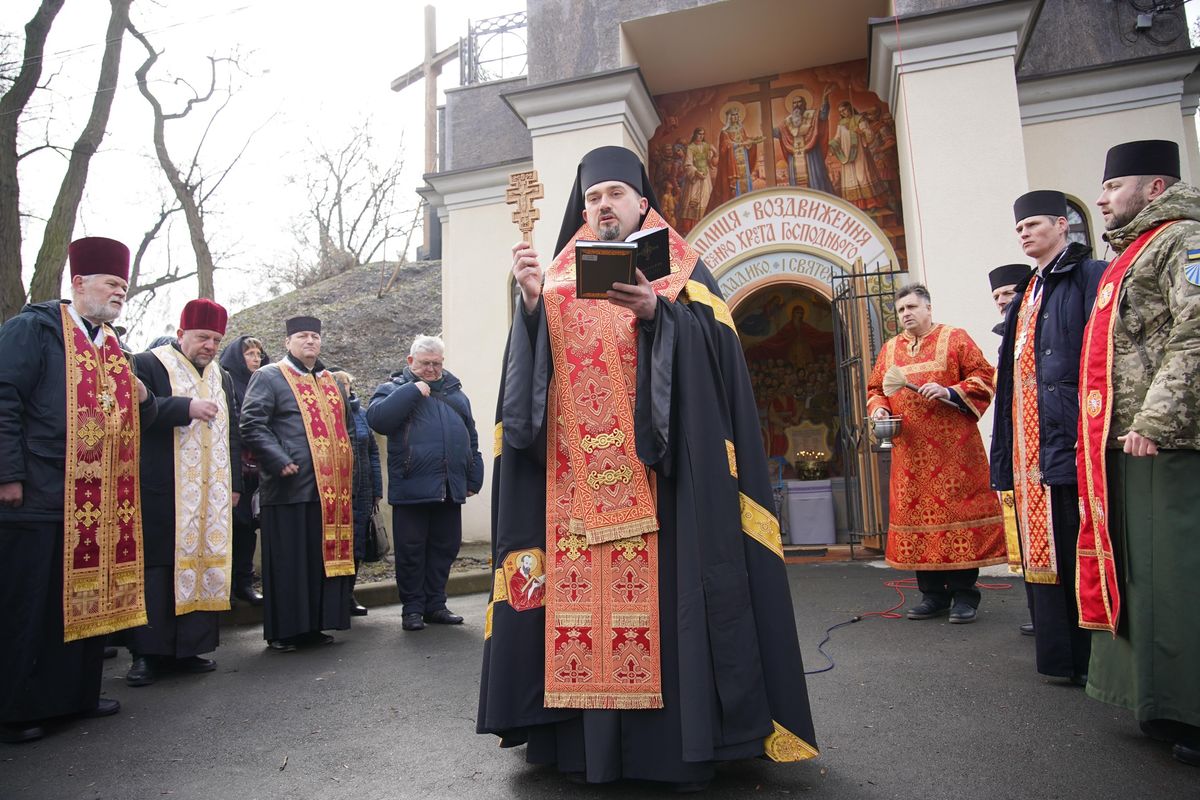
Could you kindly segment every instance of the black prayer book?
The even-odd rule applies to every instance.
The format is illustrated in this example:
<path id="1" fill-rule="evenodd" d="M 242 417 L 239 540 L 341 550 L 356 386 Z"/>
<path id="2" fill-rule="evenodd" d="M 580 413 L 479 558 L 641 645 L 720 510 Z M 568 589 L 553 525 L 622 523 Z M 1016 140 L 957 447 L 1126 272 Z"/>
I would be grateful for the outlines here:
<path id="1" fill-rule="evenodd" d="M 583 299 L 607 299 L 607 292 L 614 283 L 636 284 L 635 269 L 640 269 L 651 283 L 670 274 L 669 235 L 666 226 L 635 232 L 624 242 L 575 241 L 576 274 L 576 297 Z"/>

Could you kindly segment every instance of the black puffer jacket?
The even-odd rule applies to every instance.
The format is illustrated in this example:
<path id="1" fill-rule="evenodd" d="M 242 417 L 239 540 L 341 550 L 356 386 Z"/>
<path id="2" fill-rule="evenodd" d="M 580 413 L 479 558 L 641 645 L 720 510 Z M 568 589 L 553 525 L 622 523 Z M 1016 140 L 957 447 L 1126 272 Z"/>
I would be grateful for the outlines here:
<path id="1" fill-rule="evenodd" d="M 1078 381 L 1083 332 L 1094 303 L 1099 282 L 1107 263 L 1089 258 L 1091 250 L 1080 243 L 1071 243 L 1046 277 L 1033 346 L 1037 355 L 1036 361 L 1040 434 L 1040 465 L 1043 481 L 1050 485 L 1070 485 L 1077 483 L 1076 454 L 1079 408 Z M 994 490 L 1013 489 L 1013 436 L 1014 348 L 1018 313 L 1033 275 L 1017 286 L 1016 294 L 1006 311 L 996 384 L 994 425 L 991 449 L 991 479 Z"/>
<path id="2" fill-rule="evenodd" d="M 376 389 L 367 410 L 368 422 L 373 430 L 388 437 L 388 502 L 393 505 L 449 501 L 464 503 L 468 494 L 479 491 L 483 480 L 483 462 L 470 405 L 459 380 L 449 372 L 444 372 L 441 391 L 433 389 L 429 397 L 424 397 L 416 384 L 418 380 L 407 367 Z"/>

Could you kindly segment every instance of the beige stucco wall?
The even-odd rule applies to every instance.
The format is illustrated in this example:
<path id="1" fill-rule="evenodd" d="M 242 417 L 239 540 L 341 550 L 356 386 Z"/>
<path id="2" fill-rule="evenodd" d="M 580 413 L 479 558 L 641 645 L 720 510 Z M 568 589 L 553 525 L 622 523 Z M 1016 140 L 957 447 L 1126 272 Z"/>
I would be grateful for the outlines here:
<path id="1" fill-rule="evenodd" d="M 1167 103 L 1150 107 L 1029 125 L 1023 129 L 1028 179 L 1030 188 L 1058 189 L 1078 198 L 1088 208 L 1097 258 L 1110 258 L 1100 237 L 1104 230 L 1103 221 L 1094 202 L 1099 193 L 1106 153 L 1114 144 L 1139 139 L 1171 139 L 1181 144 L 1181 165 L 1184 179 L 1195 184 L 1194 166 L 1198 160 L 1195 150 L 1194 124 L 1188 137 L 1178 103 Z"/>
<path id="2" fill-rule="evenodd" d="M 461 379 L 475 418 L 485 467 L 484 483 L 480 494 L 468 499 L 463 511 L 463 536 L 467 541 L 487 541 L 490 537 L 490 502 L 492 473 L 494 416 L 504 346 L 509 326 L 508 285 L 511 263 L 510 250 L 519 233 L 510 220 L 511 208 L 499 202 L 494 204 L 450 210 L 448 227 L 444 231 L 442 283 L 444 338 L 446 345 L 446 367 Z"/>
<path id="3" fill-rule="evenodd" d="M 1012 58 L 1006 57 L 902 74 L 895 116 L 904 200 L 906 241 L 910 272 L 931 289 L 935 321 L 966 329 L 993 364 L 999 340 L 990 330 L 999 319 L 990 297 L 987 273 L 993 266 L 1025 259 L 1012 231 L 1011 202 L 1027 189 L 1023 144 Z M 991 409 L 979 423 L 986 447 L 990 441 Z"/>

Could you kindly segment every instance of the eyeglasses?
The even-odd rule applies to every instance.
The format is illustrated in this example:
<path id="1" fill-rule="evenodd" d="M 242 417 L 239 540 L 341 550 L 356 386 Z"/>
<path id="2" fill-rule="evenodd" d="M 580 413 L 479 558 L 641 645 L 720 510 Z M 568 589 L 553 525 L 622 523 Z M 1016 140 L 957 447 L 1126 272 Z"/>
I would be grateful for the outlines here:
<path id="1" fill-rule="evenodd" d="M 416 365 L 423 368 L 443 368 L 443 361 L 433 361 L 419 360 L 414 361 Z"/>

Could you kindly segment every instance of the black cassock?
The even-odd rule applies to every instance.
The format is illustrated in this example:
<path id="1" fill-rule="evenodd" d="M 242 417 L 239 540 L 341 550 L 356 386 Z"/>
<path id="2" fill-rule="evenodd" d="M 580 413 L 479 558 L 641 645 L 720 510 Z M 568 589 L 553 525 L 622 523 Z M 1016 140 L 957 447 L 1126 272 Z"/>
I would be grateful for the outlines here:
<path id="1" fill-rule="evenodd" d="M 322 630 L 349 630 L 353 576 L 326 577 L 324 573 L 322 516 L 312 458 L 301 412 L 288 382 L 280 370 L 291 367 L 278 363 L 263 366 L 251 376 L 240 410 L 239 422 L 243 445 L 255 453 L 260 465 L 260 479 L 263 587 L 264 591 L 264 638 L 270 641 L 290 638 Z M 291 477 L 279 473 L 289 463 L 297 463 L 299 472 Z M 311 372 L 316 375 L 326 370 L 319 360 Z M 284 356 L 300 372 L 306 371 L 288 356 Z M 346 414 L 347 431 L 355 424 Z"/>
<path id="2" fill-rule="evenodd" d="M 133 357 L 138 373 L 150 392 L 158 397 L 158 413 L 155 421 L 142 429 L 141 460 L 141 478 L 145 575 L 145 595 L 148 624 L 123 632 L 121 640 L 136 656 L 163 656 L 181 658 L 212 652 L 219 645 L 219 611 L 195 611 L 179 616 L 175 614 L 175 558 L 176 536 L 175 497 L 175 428 L 190 425 L 190 397 L 172 395 L 172 387 L 166 368 L 153 352 L 142 352 Z M 235 394 L 230 376 L 222 370 L 222 383 L 228 405 L 230 462 L 232 466 L 231 487 L 233 492 L 241 492 L 240 445 Z"/>
<path id="3" fill-rule="evenodd" d="M 544 708 L 544 607 L 518 613 L 504 600 L 491 604 L 491 634 L 485 641 L 477 732 L 500 735 L 504 747 L 528 743 L 527 758 L 532 763 L 556 763 L 563 772 L 584 772 L 591 783 L 626 778 L 676 782 L 703 781 L 712 776 L 715 761 L 770 755 L 781 760 L 801 760 L 818 754 L 786 573 L 780 554 L 742 532 L 739 491 L 766 510 L 774 507 L 757 414 L 741 346 L 732 325 L 719 321 L 714 309 L 725 311 L 716 283 L 702 263 L 696 264 L 691 280 L 707 289 L 680 293 L 691 302 L 659 301 L 655 321 L 640 324 L 635 419 L 638 456 L 656 472 L 659 551 L 659 590 L 663 709 L 627 711 Z M 545 412 L 553 378 L 544 309 L 525 317 L 519 303 L 507 349 L 496 419 L 503 424 L 503 446 L 493 468 L 493 564 L 500 565 L 513 550 L 546 546 Z M 731 474 L 726 440 L 734 444 L 738 477 Z M 765 748 L 764 739 L 781 728 L 789 734 L 777 737 L 777 747 Z"/>

